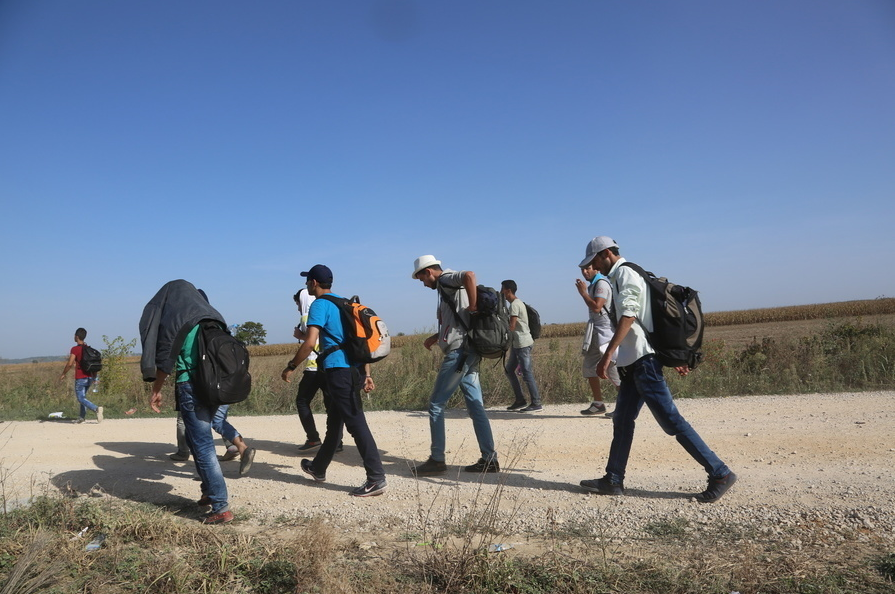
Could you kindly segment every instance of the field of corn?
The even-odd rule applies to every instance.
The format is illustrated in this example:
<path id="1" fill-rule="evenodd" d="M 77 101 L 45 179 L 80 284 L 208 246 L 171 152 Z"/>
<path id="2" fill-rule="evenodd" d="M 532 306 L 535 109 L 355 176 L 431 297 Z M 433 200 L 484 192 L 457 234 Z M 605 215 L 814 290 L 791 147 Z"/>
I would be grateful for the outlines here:
<path id="1" fill-rule="evenodd" d="M 668 380 L 676 397 L 704 397 L 749 394 L 769 394 L 867 390 L 895 386 L 895 298 L 709 314 L 704 343 L 705 362 L 686 379 L 669 373 Z M 374 365 L 375 397 L 369 402 L 369 409 L 424 410 L 441 358 L 440 350 L 426 351 L 422 336 L 396 336 L 391 356 Z M 71 382 L 57 381 L 63 363 L 0 365 L 0 417 L 7 419 L 36 419 L 61 410 L 68 416 L 76 414 L 76 403 L 71 393 Z M 584 402 L 587 390 L 581 375 L 580 342 L 584 324 L 547 324 L 534 348 L 534 370 L 545 403 Z M 134 345 L 105 337 L 104 368 L 100 375 L 101 401 L 109 418 L 126 414 L 147 415 L 148 385 L 141 381 L 138 357 L 131 355 Z M 296 344 L 250 346 L 253 387 L 251 398 L 238 406 L 240 414 L 293 414 L 295 386 L 282 381 L 280 375 L 288 358 L 294 354 Z M 511 400 L 510 388 L 499 360 L 484 360 L 481 365 L 482 383 L 486 405 L 495 406 Z"/>

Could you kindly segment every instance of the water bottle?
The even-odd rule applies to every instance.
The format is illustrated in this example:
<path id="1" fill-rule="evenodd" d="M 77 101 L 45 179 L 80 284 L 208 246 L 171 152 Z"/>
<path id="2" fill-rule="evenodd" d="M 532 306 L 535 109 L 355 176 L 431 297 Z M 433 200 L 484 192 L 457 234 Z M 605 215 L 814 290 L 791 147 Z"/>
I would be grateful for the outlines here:
<path id="1" fill-rule="evenodd" d="M 93 393 L 97 393 L 99 388 L 99 377 L 97 377 L 94 381 L 92 387 L 92 391 Z"/>

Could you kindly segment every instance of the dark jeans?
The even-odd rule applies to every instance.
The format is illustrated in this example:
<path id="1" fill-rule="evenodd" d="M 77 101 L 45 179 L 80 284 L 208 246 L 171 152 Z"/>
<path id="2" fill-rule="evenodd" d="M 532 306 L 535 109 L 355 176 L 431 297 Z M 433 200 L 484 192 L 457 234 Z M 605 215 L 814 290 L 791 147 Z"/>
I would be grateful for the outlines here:
<path id="1" fill-rule="evenodd" d="M 324 390 L 324 373 L 322 370 L 314 371 L 309 371 L 305 370 L 303 374 L 298 386 L 295 402 L 300 422 L 306 434 L 307 441 L 320 441 L 320 436 L 316 426 L 310 405 L 318 390 Z M 324 393 L 324 401 L 326 397 Z"/>
<path id="2" fill-rule="evenodd" d="M 329 401 L 327 409 L 327 425 L 325 438 L 321 447 L 312 462 L 315 471 L 324 475 L 330 463 L 341 438 L 343 425 L 352 436 L 362 459 L 368 480 L 375 481 L 384 479 L 385 475 L 376 443 L 370 431 L 363 411 L 360 393 L 360 375 L 357 368 L 332 368 L 315 373 L 325 373 L 326 389 L 325 394 Z"/>
<path id="3" fill-rule="evenodd" d="M 704 468 L 711 478 L 721 478 L 729 474 L 729 469 L 706 444 L 679 412 L 673 401 L 662 371 L 662 366 L 654 355 L 648 355 L 629 365 L 618 369 L 621 379 L 613 420 L 613 436 L 606 471 L 608 477 L 614 481 L 623 481 L 634 435 L 635 422 L 643 405 L 647 406 L 662 429 L 669 435 L 674 436 L 689 454 Z"/>

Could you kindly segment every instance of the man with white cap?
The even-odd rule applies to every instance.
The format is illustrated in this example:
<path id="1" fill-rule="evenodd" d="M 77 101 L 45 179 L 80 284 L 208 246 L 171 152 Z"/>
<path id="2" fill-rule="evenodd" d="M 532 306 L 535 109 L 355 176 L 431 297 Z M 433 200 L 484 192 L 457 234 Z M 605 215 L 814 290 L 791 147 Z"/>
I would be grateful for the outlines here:
<path id="1" fill-rule="evenodd" d="M 598 479 L 581 481 L 581 486 L 587 491 L 608 495 L 622 495 L 624 491 L 623 480 L 633 440 L 636 419 L 643 405 L 647 406 L 663 430 L 674 437 L 681 445 L 708 473 L 708 487 L 694 497 L 700 502 L 711 503 L 721 498 L 737 480 L 737 476 L 727 466 L 708 446 L 678 411 L 663 375 L 662 366 L 649 342 L 647 332 L 654 328 L 648 285 L 633 268 L 621 265 L 627 261 L 619 255 L 619 247 L 613 239 L 600 235 L 591 240 L 586 249 L 586 258 L 591 257 L 591 265 L 608 277 L 613 286 L 616 328 L 612 338 L 597 367 L 599 377 L 606 379 L 613 353 L 618 350 L 616 361 L 621 379 L 613 421 L 614 430 L 605 476 Z M 683 376 L 690 371 L 685 366 L 676 369 Z"/>
<path id="2" fill-rule="evenodd" d="M 445 430 L 444 409 L 448 400 L 459 387 L 464 395 L 469 415 L 472 420 L 481 455 L 478 462 L 463 468 L 466 472 L 489 473 L 500 472 L 491 427 L 484 406 L 478 367 L 481 357 L 466 345 L 466 332 L 464 328 L 469 326 L 469 315 L 476 311 L 477 293 L 476 277 L 474 271 L 457 271 L 441 268 L 441 262 L 432 255 L 422 255 L 414 261 L 412 277 L 420 281 L 427 287 L 440 293 L 437 314 L 438 325 L 437 332 L 425 339 L 424 346 L 428 349 L 437 344 L 445 354 L 430 397 L 429 413 L 431 437 L 431 453 L 427 461 L 414 467 L 413 471 L 416 476 L 444 475 L 447 471 L 445 459 Z"/>

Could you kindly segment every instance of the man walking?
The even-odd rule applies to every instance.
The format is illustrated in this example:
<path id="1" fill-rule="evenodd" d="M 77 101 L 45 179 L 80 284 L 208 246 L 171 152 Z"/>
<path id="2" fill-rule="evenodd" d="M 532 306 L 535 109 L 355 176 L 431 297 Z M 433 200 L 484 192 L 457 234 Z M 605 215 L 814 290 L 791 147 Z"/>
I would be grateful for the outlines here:
<path id="1" fill-rule="evenodd" d="M 75 392 L 76 398 L 79 403 L 79 417 L 76 423 L 84 423 L 87 409 L 96 413 L 98 423 L 103 422 L 103 407 L 96 405 L 87 399 L 86 395 L 91 386 L 97 381 L 96 374 L 89 374 L 84 372 L 81 365 L 87 332 L 84 328 L 78 328 L 74 336 L 75 346 L 71 348 L 69 358 L 59 378 L 60 381 L 64 380 L 69 370 L 74 366 L 75 372 Z"/>
<path id="2" fill-rule="evenodd" d="M 322 365 L 326 388 L 325 394 L 328 399 L 326 434 L 322 444 L 313 460 L 303 459 L 300 468 L 318 482 L 326 481 L 326 471 L 340 442 L 343 425 L 352 436 L 363 462 L 367 477 L 364 484 L 349 492 L 351 496 L 364 497 L 380 495 L 386 490 L 387 484 L 378 448 L 366 421 L 359 393 L 361 389 L 370 392 L 374 386 L 371 376 L 366 372 L 361 383 L 361 368 L 349 360 L 341 347 L 346 338 L 339 307 L 322 296 L 340 297 L 332 292 L 333 274 L 327 266 L 318 264 L 300 275 L 307 278 L 306 286 L 308 293 L 316 298 L 309 308 L 306 338 L 281 374 L 284 381 L 290 382 L 292 373 L 310 354 L 319 340 L 322 354 L 318 358 L 318 365 Z"/>
<path id="3" fill-rule="evenodd" d="M 424 346 L 430 350 L 435 343 L 441 348 L 444 357 L 429 399 L 429 412 L 431 439 L 431 453 L 427 461 L 414 467 L 413 471 L 416 476 L 442 475 L 446 473 L 445 450 L 446 444 L 444 410 L 446 403 L 459 386 L 463 394 L 476 436 L 481 454 L 479 461 L 463 468 L 466 472 L 487 473 L 499 472 L 499 465 L 490 424 L 484 406 L 478 368 L 480 356 L 465 345 L 466 331 L 470 314 L 476 311 L 477 291 L 476 275 L 471 271 L 455 271 L 441 268 L 441 262 L 431 255 L 425 255 L 415 259 L 412 277 L 422 282 L 424 286 L 439 292 L 439 302 L 437 312 L 437 332 L 425 339 Z"/>
<path id="4" fill-rule="evenodd" d="M 303 452 L 313 450 L 322 444 L 310 405 L 318 390 L 323 391 L 324 387 L 323 374 L 318 372 L 317 358 L 318 347 L 316 343 L 306 358 L 306 364 L 298 388 L 295 401 L 299 419 L 306 436 L 306 441 L 297 449 Z M 304 287 L 293 296 L 300 315 L 299 325 L 295 327 L 294 337 L 302 342 L 306 342 L 308 329 L 307 322 L 311 305 L 316 299 Z"/>
<path id="5" fill-rule="evenodd" d="M 597 364 L 605 352 L 613 334 L 612 313 L 612 293 L 609 281 L 591 266 L 591 258 L 586 254 L 584 261 L 579 265 L 586 283 L 580 279 L 576 279 L 576 287 L 588 308 L 589 314 L 582 347 L 583 360 L 582 365 L 582 372 L 590 387 L 593 401 L 589 407 L 581 411 L 582 415 L 589 416 L 607 413 L 610 417 L 602 397 L 600 380 L 597 376 Z M 621 384 L 614 360 L 608 371 L 608 377 L 617 388 Z"/>
<path id="6" fill-rule="evenodd" d="M 204 524 L 218 524 L 230 522 L 234 517 L 229 507 L 227 486 L 216 455 L 212 426 L 218 407 L 204 403 L 193 390 L 193 370 L 197 367 L 199 356 L 197 337 L 201 322 L 207 320 L 219 323 L 222 329 L 227 327 L 223 317 L 192 284 L 184 280 L 175 280 L 165 284 L 144 308 L 139 327 L 142 347 L 141 368 L 144 380 L 152 383 L 150 406 L 155 413 L 161 412 L 162 398 L 161 391 L 167 377 L 173 373 L 175 377 L 175 393 L 176 403 L 184 423 L 186 440 L 200 479 L 201 496 L 197 503 L 200 507 L 210 506 L 212 510 L 201 518 Z"/>
<path id="7" fill-rule="evenodd" d="M 721 499 L 738 478 L 705 443 L 678 411 L 664 378 L 661 365 L 648 341 L 647 332 L 653 328 L 653 315 L 649 298 L 649 288 L 639 274 L 623 264 L 626 260 L 620 256 L 618 244 L 607 236 L 598 236 L 588 243 L 585 260 L 589 258 L 595 269 L 607 275 L 614 288 L 614 303 L 617 326 L 612 338 L 597 367 L 597 375 L 606 380 L 614 351 L 618 348 L 617 361 L 621 381 L 613 421 L 614 429 L 605 476 L 598 479 L 581 481 L 581 486 L 588 491 L 601 494 L 620 495 L 624 493 L 625 471 L 632 445 L 636 418 L 645 403 L 666 434 L 673 435 L 682 446 L 708 473 L 707 489 L 695 496 L 698 501 L 708 503 Z M 681 367 L 676 370 L 682 375 L 687 375 L 689 368 Z"/>
<path id="8" fill-rule="evenodd" d="M 531 354 L 534 341 L 530 332 L 527 309 L 523 301 L 516 296 L 517 286 L 515 280 L 504 280 L 501 284 L 501 292 L 509 305 L 509 329 L 512 339 L 510 353 L 505 365 L 505 372 L 509 380 L 514 393 L 515 400 L 507 410 L 528 413 L 542 412 L 543 408 L 538 389 L 532 370 L 532 359 Z M 523 380 L 526 384 L 531 400 L 530 404 L 527 404 L 516 374 L 517 366 L 521 371 Z"/>

